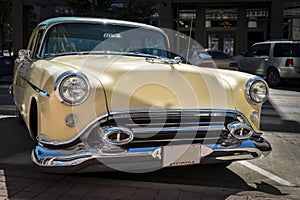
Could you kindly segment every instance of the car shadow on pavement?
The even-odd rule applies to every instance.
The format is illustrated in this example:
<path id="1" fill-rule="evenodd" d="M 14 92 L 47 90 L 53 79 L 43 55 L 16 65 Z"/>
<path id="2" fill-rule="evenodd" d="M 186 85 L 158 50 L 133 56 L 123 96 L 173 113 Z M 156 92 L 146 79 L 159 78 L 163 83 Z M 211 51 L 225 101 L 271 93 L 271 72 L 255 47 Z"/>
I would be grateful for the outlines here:
<path id="1" fill-rule="evenodd" d="M 296 121 L 290 120 L 286 120 L 281 117 L 280 114 L 272 103 L 272 99 L 266 102 L 265 102 L 262 108 L 261 123 L 261 130 L 263 131 L 278 132 L 295 133 L 299 133 L 300 127 L 300 123 L 295 120 Z M 300 91 L 300 80 L 296 79 L 295 80 L 291 80 L 285 81 L 279 86 L 272 89 L 279 90 L 278 92 L 280 93 L 289 94 L 285 92 L 291 91 L 293 94 L 295 98 L 298 91 L 299 93 Z M 298 99 L 294 100 L 295 99 L 291 98 L 291 105 L 295 105 L 297 109 L 300 105 L 299 103 L 297 103 Z M 285 95 L 280 95 L 281 100 L 279 99 L 280 101 L 284 102 L 284 98 L 281 98 Z M 286 96 L 287 100 L 290 97 Z M 276 100 L 276 95 L 275 98 Z"/>
<path id="2" fill-rule="evenodd" d="M 300 79 L 294 79 L 296 80 L 292 80 L 284 81 L 281 85 L 274 88 L 275 89 L 290 91 L 300 92 Z"/>
<path id="3" fill-rule="evenodd" d="M 1 136 L 0 145 L 1 150 L 0 153 L 0 158 L 2 158 L 17 154 L 27 150 L 33 147 L 33 142 L 29 136 L 29 134 L 25 126 L 18 124 L 15 117 L 8 117 L 6 118 L 1 118 L 0 121 L 0 138 Z"/>
<path id="4" fill-rule="evenodd" d="M 178 167 L 170 168 L 166 168 L 156 171 L 145 173 L 127 173 L 118 171 L 97 173 L 82 174 L 74 175 L 81 177 L 93 177 L 94 179 L 101 178 L 109 179 L 126 180 L 148 183 L 162 184 L 165 190 L 168 186 L 163 184 L 168 184 L 172 185 L 179 186 L 184 190 L 185 187 L 205 187 L 214 189 L 219 188 L 223 191 L 219 194 L 215 194 L 216 196 L 220 195 L 223 197 L 219 199 L 225 198 L 231 195 L 235 195 L 241 192 L 250 191 L 257 192 L 261 192 L 270 195 L 281 196 L 288 195 L 283 193 L 277 188 L 269 184 L 264 182 L 256 183 L 254 187 L 249 186 L 242 178 L 229 169 L 223 165 L 195 165 L 193 166 Z M 207 193 L 203 194 L 208 200 L 212 194 L 208 190 Z"/>
<path id="5" fill-rule="evenodd" d="M 261 129 L 262 131 L 275 132 L 295 133 L 299 133 L 300 127 L 300 126 L 299 122 L 295 121 L 282 119 L 282 118 L 279 113 L 274 106 L 273 106 L 271 101 L 266 101 L 268 102 L 265 102 L 262 108 L 261 121 Z"/>

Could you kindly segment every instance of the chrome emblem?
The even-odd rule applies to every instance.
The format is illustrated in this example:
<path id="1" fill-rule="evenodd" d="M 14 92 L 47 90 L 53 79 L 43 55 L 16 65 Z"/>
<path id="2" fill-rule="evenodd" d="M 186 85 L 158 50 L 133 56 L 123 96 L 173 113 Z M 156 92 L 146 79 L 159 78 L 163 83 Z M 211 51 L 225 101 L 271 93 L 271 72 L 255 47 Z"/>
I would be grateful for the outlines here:
<path id="1" fill-rule="evenodd" d="M 134 136 L 130 129 L 122 127 L 113 127 L 108 129 L 103 133 L 102 137 L 104 141 L 110 144 L 115 145 L 124 145 L 129 143 L 133 140 Z"/>

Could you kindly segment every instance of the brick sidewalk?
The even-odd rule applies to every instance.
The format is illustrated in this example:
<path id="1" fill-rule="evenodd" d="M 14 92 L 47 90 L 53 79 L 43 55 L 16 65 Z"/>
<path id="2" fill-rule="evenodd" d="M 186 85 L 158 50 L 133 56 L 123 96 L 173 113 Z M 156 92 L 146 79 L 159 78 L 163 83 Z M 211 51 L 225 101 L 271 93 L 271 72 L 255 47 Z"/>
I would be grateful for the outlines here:
<path id="1" fill-rule="evenodd" d="M 118 199 L 125 200 L 148 200 L 152 199 L 159 200 L 207 200 L 205 199 L 214 200 L 224 199 L 233 200 L 243 200 L 260 199 L 264 200 L 287 199 L 291 199 L 293 198 L 288 198 L 262 194 L 246 195 L 239 194 L 242 190 L 226 188 L 215 188 L 211 187 L 170 184 L 146 182 L 141 182 L 124 180 L 110 179 L 65 175 L 60 175 L 44 174 L 37 172 L 23 172 L 15 170 L 6 170 L 0 170 L 0 200 L 5 199 L 23 199 L 39 199 L 44 200 L 51 199 L 70 199 L 75 200 L 79 199 L 90 200 L 94 199 L 101 200 L 114 200 Z"/>

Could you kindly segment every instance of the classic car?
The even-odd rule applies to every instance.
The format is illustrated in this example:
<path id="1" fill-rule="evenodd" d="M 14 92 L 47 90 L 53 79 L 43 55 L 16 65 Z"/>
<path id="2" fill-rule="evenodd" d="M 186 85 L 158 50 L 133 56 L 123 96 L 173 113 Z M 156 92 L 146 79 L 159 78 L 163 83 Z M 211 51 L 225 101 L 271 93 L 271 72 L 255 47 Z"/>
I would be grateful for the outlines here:
<path id="1" fill-rule="evenodd" d="M 169 53 L 170 43 L 165 31 L 159 28 L 143 24 L 118 20 L 72 17 L 51 18 L 42 22 L 33 30 L 27 49 L 20 50 L 11 90 L 17 111 L 17 120 L 26 124 L 31 136 L 36 143 L 31 155 L 33 161 L 42 171 L 60 173 L 111 170 L 120 170 L 128 172 L 143 172 L 168 167 L 210 163 L 229 163 L 233 161 L 258 158 L 267 155 L 271 150 L 270 144 L 261 136 L 260 125 L 261 106 L 268 99 L 268 85 L 261 78 L 245 73 L 226 70 L 203 68 L 181 63 L 179 57 L 171 58 Z"/>

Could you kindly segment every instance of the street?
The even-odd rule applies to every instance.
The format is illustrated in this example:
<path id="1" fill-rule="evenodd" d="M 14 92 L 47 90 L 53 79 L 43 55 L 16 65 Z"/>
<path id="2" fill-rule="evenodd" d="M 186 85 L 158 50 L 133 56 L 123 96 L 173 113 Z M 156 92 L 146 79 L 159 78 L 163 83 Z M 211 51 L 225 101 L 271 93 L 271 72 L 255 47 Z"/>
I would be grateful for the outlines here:
<path id="1" fill-rule="evenodd" d="M 273 150 L 269 156 L 251 161 L 243 161 L 235 162 L 228 166 L 207 165 L 173 168 L 167 168 L 154 172 L 139 174 L 132 174 L 114 171 L 110 172 L 63 175 L 42 174 L 31 162 L 30 157 L 31 150 L 34 145 L 25 126 L 20 125 L 16 122 L 14 105 L 10 96 L 7 91 L 11 81 L 11 76 L 0 79 L 0 185 L 0 199 L 119 199 L 248 199 L 262 198 L 275 199 L 300 199 L 300 193 L 300 94 L 299 83 L 292 82 L 286 83 L 275 89 L 271 89 L 269 100 L 263 105 L 261 128 L 264 133 L 264 137 L 271 143 Z"/>

